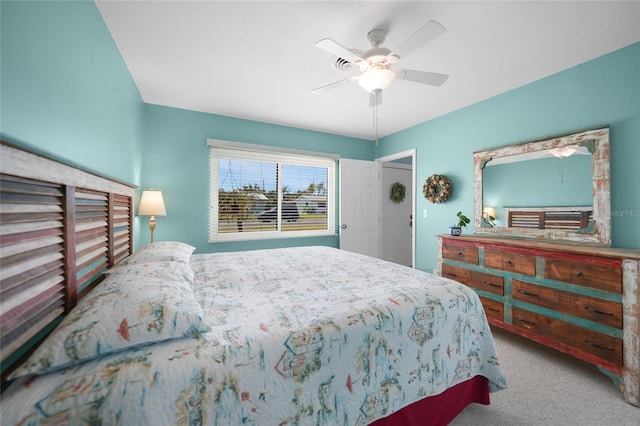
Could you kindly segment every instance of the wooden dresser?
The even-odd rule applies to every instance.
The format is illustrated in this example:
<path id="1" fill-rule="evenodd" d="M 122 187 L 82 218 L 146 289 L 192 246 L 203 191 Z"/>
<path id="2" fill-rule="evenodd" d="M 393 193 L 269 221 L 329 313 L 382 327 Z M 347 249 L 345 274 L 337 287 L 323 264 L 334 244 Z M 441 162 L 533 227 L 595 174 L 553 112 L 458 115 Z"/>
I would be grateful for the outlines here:
<path id="1" fill-rule="evenodd" d="M 640 407 L 640 252 L 560 242 L 474 235 L 455 237 L 441 234 L 438 238 L 439 254 L 435 274 L 455 280 L 474 288 L 480 296 L 490 324 L 505 329 L 593 364 L 610 377 L 622 392 L 626 401 Z"/>

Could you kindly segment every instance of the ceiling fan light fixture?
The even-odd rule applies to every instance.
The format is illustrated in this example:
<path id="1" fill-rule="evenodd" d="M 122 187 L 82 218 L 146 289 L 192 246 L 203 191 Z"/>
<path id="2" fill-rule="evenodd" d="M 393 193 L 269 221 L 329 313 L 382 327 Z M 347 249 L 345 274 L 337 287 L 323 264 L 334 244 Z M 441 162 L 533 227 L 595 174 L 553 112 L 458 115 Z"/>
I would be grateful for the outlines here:
<path id="1" fill-rule="evenodd" d="M 371 68 L 362 74 L 358 79 L 358 85 L 368 92 L 373 93 L 377 91 L 383 91 L 388 88 L 388 87 L 395 77 L 395 73 L 385 68 Z"/>

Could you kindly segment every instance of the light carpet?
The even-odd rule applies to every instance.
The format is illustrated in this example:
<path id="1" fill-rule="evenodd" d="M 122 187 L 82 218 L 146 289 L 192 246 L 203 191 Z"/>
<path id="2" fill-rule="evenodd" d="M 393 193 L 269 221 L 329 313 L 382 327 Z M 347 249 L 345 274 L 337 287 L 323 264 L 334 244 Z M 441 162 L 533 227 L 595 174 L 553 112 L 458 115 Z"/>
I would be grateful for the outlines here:
<path id="1" fill-rule="evenodd" d="M 499 356 L 505 372 L 508 389 L 491 394 L 491 404 L 487 406 L 476 404 L 469 405 L 451 424 L 457 426 L 476 425 L 516 425 L 521 426 L 533 425 L 628 426 L 640 426 L 640 409 L 625 402 L 622 398 L 622 394 L 614 385 L 611 379 L 599 371 L 596 367 L 502 330 L 492 327 Z"/>

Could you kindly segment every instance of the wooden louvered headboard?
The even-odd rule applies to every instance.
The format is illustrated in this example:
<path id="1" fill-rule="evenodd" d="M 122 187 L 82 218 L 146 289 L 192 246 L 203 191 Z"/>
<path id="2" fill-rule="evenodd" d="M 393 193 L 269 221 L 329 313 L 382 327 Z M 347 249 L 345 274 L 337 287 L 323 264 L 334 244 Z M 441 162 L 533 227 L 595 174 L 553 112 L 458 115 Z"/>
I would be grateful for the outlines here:
<path id="1" fill-rule="evenodd" d="M 0 348 L 3 384 L 7 375 L 25 358 L 76 304 L 79 299 L 101 281 L 105 270 L 133 252 L 133 204 L 134 186 L 97 174 L 24 145 L 2 140 L 0 155 L 0 324 L 1 335 Z"/>

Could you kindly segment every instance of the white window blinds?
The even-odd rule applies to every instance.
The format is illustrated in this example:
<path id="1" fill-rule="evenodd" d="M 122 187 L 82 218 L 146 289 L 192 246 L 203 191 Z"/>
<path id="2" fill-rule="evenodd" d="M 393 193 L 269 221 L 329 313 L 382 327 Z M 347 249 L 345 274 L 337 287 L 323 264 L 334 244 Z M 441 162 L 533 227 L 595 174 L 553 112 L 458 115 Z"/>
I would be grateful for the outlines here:
<path id="1" fill-rule="evenodd" d="M 335 234 L 335 193 L 336 157 L 324 154 L 316 155 L 299 151 L 279 151 L 271 147 L 214 140 L 209 140 L 211 155 L 210 231 L 209 241 L 224 241 Z"/>

